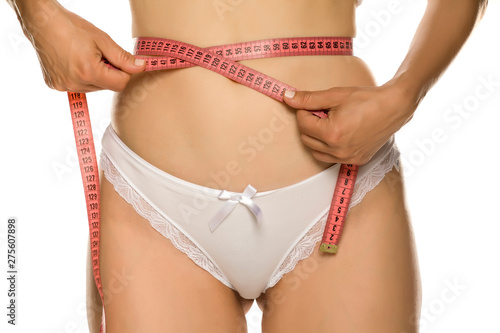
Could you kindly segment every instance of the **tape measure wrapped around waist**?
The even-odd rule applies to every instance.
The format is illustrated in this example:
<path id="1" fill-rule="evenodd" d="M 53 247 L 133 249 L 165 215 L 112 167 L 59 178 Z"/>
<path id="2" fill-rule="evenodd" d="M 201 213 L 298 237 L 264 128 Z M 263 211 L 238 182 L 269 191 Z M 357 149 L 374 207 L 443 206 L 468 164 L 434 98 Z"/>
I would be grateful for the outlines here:
<path id="1" fill-rule="evenodd" d="M 199 66 L 215 72 L 277 100 L 282 102 L 285 90 L 296 90 L 296 89 L 265 74 L 237 62 L 243 60 L 273 57 L 315 55 L 353 55 L 353 43 L 351 37 L 306 37 L 271 39 L 262 40 L 202 48 L 174 40 L 150 37 L 140 37 L 135 40 L 134 54 L 147 62 L 146 71 L 161 70 Z M 68 92 L 68 96 L 72 118 L 75 139 L 84 189 L 88 216 L 93 274 L 103 305 L 104 300 L 99 266 L 100 218 L 99 175 L 87 102 L 85 93 Z M 336 251 L 351 198 L 358 169 L 356 165 L 341 165 L 320 250 L 332 253 Z M 310 111 L 321 118 L 327 117 L 327 111 Z M 105 332 L 105 315 L 103 306 L 103 314 L 100 333 Z M 113 67 L 110 63 L 103 59 L 109 67 Z"/>

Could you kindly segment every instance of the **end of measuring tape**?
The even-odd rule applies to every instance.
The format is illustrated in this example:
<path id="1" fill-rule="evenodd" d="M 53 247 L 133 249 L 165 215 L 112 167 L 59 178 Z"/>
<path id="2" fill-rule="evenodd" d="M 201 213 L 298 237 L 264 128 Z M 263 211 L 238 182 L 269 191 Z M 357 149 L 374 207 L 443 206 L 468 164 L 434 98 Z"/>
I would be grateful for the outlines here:
<path id="1" fill-rule="evenodd" d="M 322 243 L 320 246 L 320 251 L 330 253 L 337 253 L 338 247 L 338 246 L 334 244 Z"/>
<path id="2" fill-rule="evenodd" d="M 328 117 L 328 111 L 324 110 L 319 110 L 321 111 L 311 111 L 311 113 L 317 116 L 322 119 L 323 119 Z"/>

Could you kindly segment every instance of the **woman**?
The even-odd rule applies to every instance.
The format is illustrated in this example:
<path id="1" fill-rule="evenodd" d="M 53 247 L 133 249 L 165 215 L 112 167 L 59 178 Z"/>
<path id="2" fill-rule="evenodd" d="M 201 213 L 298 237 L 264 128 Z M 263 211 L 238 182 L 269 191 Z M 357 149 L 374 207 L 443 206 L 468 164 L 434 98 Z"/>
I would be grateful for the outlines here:
<path id="1" fill-rule="evenodd" d="M 363 60 L 350 56 L 294 57 L 241 61 L 249 66 L 300 89 L 325 91 L 314 93 L 299 92 L 286 101 L 290 108 L 201 68 L 193 68 L 153 73 L 141 73 L 144 68 L 96 28 L 49 0 L 30 2 L 16 1 L 19 16 L 38 51 L 47 84 L 55 89 L 84 92 L 102 89 L 119 91 L 113 111 L 112 128 L 108 132 L 101 172 L 102 235 L 101 269 L 104 289 L 112 296 L 106 300 L 106 325 L 109 332 L 166 331 L 245 332 L 245 314 L 255 297 L 263 310 L 263 331 L 276 332 L 332 331 L 385 332 L 417 331 L 420 298 L 419 277 L 410 226 L 405 210 L 401 180 L 397 167 L 397 151 L 391 137 L 411 116 L 425 94 L 456 54 L 484 9 L 485 1 L 431 1 L 406 58 L 392 80 L 377 88 Z M 260 193 L 293 185 L 307 186 L 320 176 L 335 175 L 335 163 L 353 163 L 365 166 L 357 193 L 360 204 L 351 205 L 339 252 L 333 256 L 317 252 L 317 239 L 307 232 L 319 229 L 322 219 L 302 221 L 294 243 L 279 244 L 300 254 L 270 263 L 259 256 L 256 264 L 270 265 L 271 274 L 263 282 L 262 293 L 256 294 L 257 286 L 247 289 L 258 273 L 253 270 L 248 281 L 228 278 L 233 266 L 223 267 L 219 273 L 208 265 L 220 266 L 232 250 L 221 249 L 222 257 L 210 258 L 213 252 L 201 251 L 202 259 L 194 259 L 184 254 L 193 251 L 193 243 L 179 251 L 179 235 L 173 231 L 162 235 L 150 226 L 156 221 L 137 196 L 127 196 L 127 184 L 116 160 L 118 155 L 134 156 L 122 146 L 121 142 L 150 164 L 176 178 L 202 187 L 241 193 L 249 183 Z M 269 38 L 308 36 L 355 36 L 354 13 L 357 4 L 351 0 L 310 2 L 260 1 L 203 2 L 191 3 L 132 1 L 133 36 L 165 37 L 203 47 Z M 252 242 L 259 243 L 252 215 L 239 227 L 237 215 L 248 213 L 245 207 L 238 207 L 212 234 L 216 238 L 226 231 L 246 228 L 255 233 L 247 236 Z M 321 189 L 315 187 L 304 194 L 303 203 L 281 210 L 285 220 L 312 206 Z M 193 219 L 201 215 L 206 222 L 212 218 L 207 209 L 190 202 L 185 210 Z M 34 18 L 41 9 L 54 14 L 48 23 L 37 25 Z M 113 273 L 125 271 L 128 277 L 125 288 L 117 288 Z M 328 118 L 320 121 L 306 110 L 330 109 Z M 280 224 L 278 220 L 265 220 L 274 213 L 265 210 L 261 226 Z M 110 70 L 100 62 L 102 55 L 122 71 Z M 93 330 L 98 330 L 100 310 L 90 317 Z M 228 245 L 248 240 L 240 236 L 226 241 Z M 263 248 L 273 255 L 274 243 L 268 241 Z M 258 136 L 266 128 L 272 131 L 272 136 Z M 313 245 L 304 245 L 304 240 L 315 240 Z M 181 221 L 160 221 L 166 225 Z"/>

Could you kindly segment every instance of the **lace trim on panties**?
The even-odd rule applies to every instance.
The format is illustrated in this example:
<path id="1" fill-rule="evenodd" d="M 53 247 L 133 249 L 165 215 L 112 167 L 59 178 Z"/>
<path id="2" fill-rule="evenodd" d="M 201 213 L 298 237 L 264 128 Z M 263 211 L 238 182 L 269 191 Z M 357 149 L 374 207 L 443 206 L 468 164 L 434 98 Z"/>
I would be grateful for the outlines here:
<path id="1" fill-rule="evenodd" d="M 294 247 L 268 282 L 264 291 L 273 286 L 282 278 L 284 274 L 288 273 L 293 270 L 299 261 L 308 258 L 317 247 L 317 243 L 321 241 L 326 223 L 328 212 L 317 221 Z M 363 177 L 357 179 L 354 190 L 349 209 L 360 203 L 367 192 L 376 187 L 384 177 L 386 173 L 390 172 L 394 165 L 399 172 L 399 160 L 400 152 L 394 144 L 394 147 L 380 163 Z"/>
<path id="2" fill-rule="evenodd" d="M 132 188 L 115 167 L 103 151 L 100 157 L 100 165 L 104 172 L 106 179 L 112 184 L 117 193 L 125 199 L 128 203 L 132 205 L 136 212 L 144 218 L 148 220 L 153 228 L 157 230 L 160 234 L 169 239 L 176 248 L 184 253 L 198 265 L 207 271 L 224 284 L 230 288 L 234 289 L 228 280 L 214 263 L 187 237 L 180 231 L 169 221 L 161 215 Z"/>
<path id="3" fill-rule="evenodd" d="M 169 221 L 161 215 L 134 190 L 121 175 L 103 151 L 100 163 L 107 180 L 113 184 L 114 188 L 127 202 L 133 206 L 137 213 L 149 221 L 153 228 L 165 237 L 169 239 L 176 248 L 184 253 L 198 265 L 207 271 L 229 288 L 235 289 L 214 263 L 187 237 L 181 232 Z M 308 258 L 322 237 L 328 213 L 322 216 L 297 243 L 270 279 L 264 291 L 273 286 L 287 273 L 293 270 L 299 261 Z M 351 203 L 351 208 L 360 203 L 365 194 L 378 185 L 387 173 L 391 171 L 394 166 L 399 170 L 399 150 L 394 146 L 385 158 L 372 170 L 363 177 L 357 179 Z"/>

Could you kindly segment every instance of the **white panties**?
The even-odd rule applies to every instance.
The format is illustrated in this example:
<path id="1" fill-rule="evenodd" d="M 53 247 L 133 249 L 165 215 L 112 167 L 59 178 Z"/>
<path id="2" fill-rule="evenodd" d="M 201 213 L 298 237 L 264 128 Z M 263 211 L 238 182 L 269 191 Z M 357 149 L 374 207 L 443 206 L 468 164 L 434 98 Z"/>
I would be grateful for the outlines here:
<path id="1" fill-rule="evenodd" d="M 274 190 L 254 193 L 249 185 L 243 194 L 218 190 L 191 183 L 173 176 L 151 165 L 128 148 L 109 125 L 103 136 L 100 165 L 107 179 L 124 199 L 161 234 L 171 240 L 175 247 L 186 254 L 197 264 L 227 286 L 237 291 L 243 298 L 254 299 L 278 282 L 284 274 L 293 270 L 298 261 L 307 258 L 317 246 L 322 237 L 340 165 L 335 165 L 309 178 L 294 184 Z M 350 208 L 359 203 L 367 192 L 374 188 L 393 167 L 398 168 L 399 152 L 392 137 L 377 153 L 370 162 L 360 167 Z M 218 225 L 212 232 L 209 224 Z"/>

